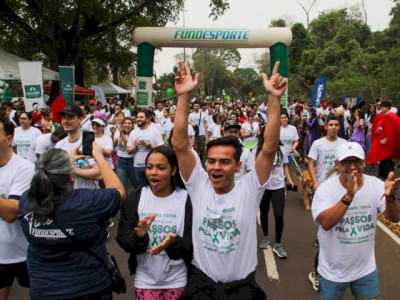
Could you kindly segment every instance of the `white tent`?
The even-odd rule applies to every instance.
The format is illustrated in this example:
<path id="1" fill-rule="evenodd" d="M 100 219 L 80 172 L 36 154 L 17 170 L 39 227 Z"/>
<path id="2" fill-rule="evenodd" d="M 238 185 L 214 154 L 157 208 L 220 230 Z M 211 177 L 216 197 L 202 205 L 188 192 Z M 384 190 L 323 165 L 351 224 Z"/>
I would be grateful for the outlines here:
<path id="1" fill-rule="evenodd" d="M 29 61 L 25 59 L 0 49 L 0 79 L 7 80 L 21 80 L 20 72 L 18 62 L 25 61 Z M 59 80 L 59 73 L 44 67 L 43 68 L 43 80 Z"/>
<path id="2" fill-rule="evenodd" d="M 111 82 L 107 81 L 104 82 L 99 84 L 96 84 L 97 87 L 101 88 L 104 92 L 105 95 L 110 95 L 123 94 L 127 94 L 131 92 L 118 86 Z"/>

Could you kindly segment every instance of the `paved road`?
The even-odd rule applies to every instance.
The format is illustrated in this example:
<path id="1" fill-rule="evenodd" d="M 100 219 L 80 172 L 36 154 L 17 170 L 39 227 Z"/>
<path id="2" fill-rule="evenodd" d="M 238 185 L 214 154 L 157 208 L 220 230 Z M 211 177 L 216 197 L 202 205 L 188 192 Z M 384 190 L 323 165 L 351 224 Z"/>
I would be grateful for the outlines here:
<path id="1" fill-rule="evenodd" d="M 307 277 L 313 266 L 314 259 L 317 249 L 314 243 L 316 235 L 316 228 L 312 221 L 311 213 L 305 210 L 302 203 L 301 192 L 288 194 L 285 212 L 285 227 L 282 242 L 288 253 L 288 258 L 280 259 L 273 255 L 270 247 L 265 250 L 258 249 L 258 258 L 259 262 L 256 275 L 256 280 L 268 295 L 268 299 L 281 300 L 308 300 L 319 299 L 318 293 L 314 291 Z M 394 240 L 379 227 L 376 238 L 376 254 L 381 286 L 381 300 L 399 299 L 400 289 L 399 279 L 400 269 L 400 239 Z M 121 250 L 115 241 L 116 225 L 111 230 L 111 236 L 107 244 L 108 250 L 116 256 L 128 285 L 128 293 L 124 295 L 114 295 L 115 300 L 130 300 L 134 299 L 133 286 L 133 277 L 129 276 L 127 265 L 128 255 Z M 11 293 L 10 300 L 20 300 L 29 299 L 27 290 L 20 287 L 15 283 Z M 258 226 L 258 236 L 260 241 L 262 234 L 260 226 Z M 348 292 L 344 300 L 353 299 Z M 270 229 L 274 230 L 273 219 L 272 216 Z M 277 267 L 274 273 L 274 262 Z M 267 272 L 266 264 L 270 265 Z M 269 234 L 273 237 L 273 232 Z"/>

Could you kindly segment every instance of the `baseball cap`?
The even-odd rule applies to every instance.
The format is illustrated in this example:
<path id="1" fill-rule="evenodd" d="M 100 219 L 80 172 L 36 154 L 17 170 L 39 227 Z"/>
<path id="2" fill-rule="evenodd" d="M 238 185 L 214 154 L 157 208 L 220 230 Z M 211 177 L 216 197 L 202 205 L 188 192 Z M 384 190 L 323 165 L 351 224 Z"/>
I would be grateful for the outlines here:
<path id="1" fill-rule="evenodd" d="M 60 116 L 65 115 L 76 116 L 80 117 L 83 116 L 83 112 L 81 108 L 76 104 L 67 104 L 63 109 L 62 111 L 57 114 Z"/>
<path id="2" fill-rule="evenodd" d="M 103 126 L 105 125 L 105 122 L 100 118 L 95 118 L 92 120 L 92 124 L 95 123 L 97 123 Z"/>
<path id="3" fill-rule="evenodd" d="M 355 142 L 346 142 L 338 146 L 336 154 L 338 162 L 339 161 L 341 161 L 349 157 L 356 157 L 360 159 L 365 159 L 365 154 L 363 149 L 360 144 L 359 144 Z"/>
<path id="4" fill-rule="evenodd" d="M 240 130 L 241 128 L 241 127 L 240 123 L 234 120 L 229 120 L 227 121 L 226 121 L 224 126 L 224 130 L 231 128 L 236 128 Z"/>

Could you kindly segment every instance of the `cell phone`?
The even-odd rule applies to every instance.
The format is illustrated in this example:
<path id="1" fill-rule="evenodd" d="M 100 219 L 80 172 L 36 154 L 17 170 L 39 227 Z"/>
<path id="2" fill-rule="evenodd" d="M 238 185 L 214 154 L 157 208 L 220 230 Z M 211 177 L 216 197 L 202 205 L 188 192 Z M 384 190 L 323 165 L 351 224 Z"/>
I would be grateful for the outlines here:
<path id="1" fill-rule="evenodd" d="M 286 188 L 288 191 L 291 190 L 295 192 L 299 191 L 298 190 L 297 185 L 293 185 L 293 186 L 289 184 L 287 184 Z"/>
<path id="2" fill-rule="evenodd" d="M 83 134 L 82 141 L 82 154 L 88 156 L 92 156 L 93 147 L 92 144 L 95 139 L 95 135 L 94 132 L 84 131 L 81 133 Z"/>

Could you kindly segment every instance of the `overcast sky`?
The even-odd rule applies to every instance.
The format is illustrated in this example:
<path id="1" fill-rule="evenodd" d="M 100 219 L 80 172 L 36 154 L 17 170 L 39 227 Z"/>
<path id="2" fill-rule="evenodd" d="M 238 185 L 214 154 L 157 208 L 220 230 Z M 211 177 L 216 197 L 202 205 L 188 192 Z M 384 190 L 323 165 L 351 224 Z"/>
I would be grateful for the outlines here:
<path id="1" fill-rule="evenodd" d="M 272 20 L 283 18 L 294 23 L 300 22 L 306 25 L 306 15 L 295 0 L 280 0 L 276 1 L 268 0 L 230 0 L 230 9 L 221 17 L 217 21 L 213 21 L 208 16 L 210 12 L 209 4 L 210 0 L 186 0 L 185 9 L 185 27 L 202 27 L 225 28 L 239 29 L 248 28 L 267 28 Z M 390 19 L 389 13 L 394 4 L 393 0 L 364 0 L 367 14 L 367 21 L 372 31 L 380 31 L 388 27 Z M 173 67 L 176 63 L 174 55 L 184 52 L 182 48 L 164 48 L 156 53 L 154 66 L 157 76 L 172 72 Z M 310 12 L 310 20 L 315 19 L 321 12 L 334 9 L 347 8 L 357 5 L 361 6 L 362 0 L 317 0 Z M 255 57 L 265 52 L 265 49 L 239 49 L 242 59 L 239 67 L 255 67 Z M 181 14 L 181 18 L 176 24 L 170 23 L 166 27 L 183 27 L 183 14 Z M 312 0 L 298 0 L 308 8 Z M 187 48 L 186 51 L 190 54 L 195 49 Z"/>

